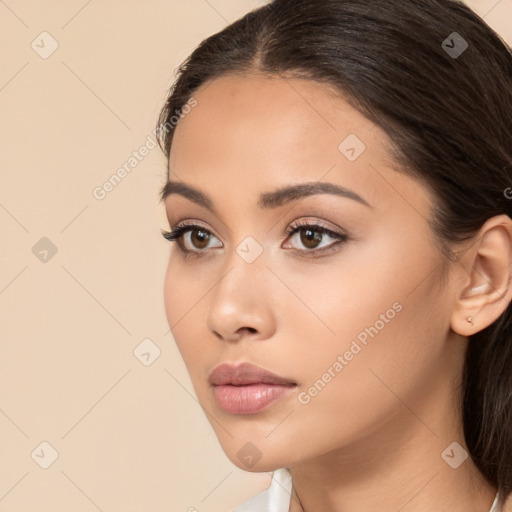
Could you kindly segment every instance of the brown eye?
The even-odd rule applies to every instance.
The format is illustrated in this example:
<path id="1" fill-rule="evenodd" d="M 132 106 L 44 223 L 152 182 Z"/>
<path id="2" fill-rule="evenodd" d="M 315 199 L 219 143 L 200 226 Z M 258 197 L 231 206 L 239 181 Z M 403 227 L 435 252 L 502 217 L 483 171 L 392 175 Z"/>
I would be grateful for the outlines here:
<path id="1" fill-rule="evenodd" d="M 301 234 L 300 239 L 304 246 L 309 249 L 315 249 L 321 242 L 324 235 L 317 230 L 307 229 L 301 229 Z"/>
<path id="2" fill-rule="evenodd" d="M 185 253 L 194 253 L 201 254 L 207 250 L 210 242 L 217 239 L 208 229 L 196 224 L 186 224 L 184 225 L 180 225 L 169 231 L 162 230 L 162 234 L 165 239 L 172 242 L 176 241 L 181 250 Z M 220 241 L 218 245 L 213 245 L 213 247 L 222 247 Z"/>
<path id="3" fill-rule="evenodd" d="M 198 249 L 205 249 L 208 245 L 210 238 L 211 238 L 210 233 L 203 229 L 194 229 L 190 231 L 190 240 L 193 246 Z"/>
<path id="4" fill-rule="evenodd" d="M 288 239 L 282 248 L 295 249 L 305 254 L 321 254 L 325 251 L 334 250 L 336 246 L 343 242 L 347 242 L 349 238 L 348 235 L 342 232 L 336 232 L 322 225 L 308 222 L 294 226 L 287 230 Z"/>

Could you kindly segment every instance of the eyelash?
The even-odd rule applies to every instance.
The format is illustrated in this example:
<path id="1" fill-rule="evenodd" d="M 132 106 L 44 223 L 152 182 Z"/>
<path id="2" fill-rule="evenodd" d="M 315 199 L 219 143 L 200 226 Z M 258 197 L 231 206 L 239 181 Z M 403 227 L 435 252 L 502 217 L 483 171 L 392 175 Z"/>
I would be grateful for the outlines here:
<path id="1" fill-rule="evenodd" d="M 344 233 L 336 232 L 324 226 L 320 223 L 309 221 L 300 221 L 290 226 L 285 233 L 288 238 L 296 233 L 308 228 L 323 235 L 327 235 L 337 241 L 321 249 L 299 250 L 301 249 L 289 249 L 301 254 L 302 256 L 311 255 L 314 253 L 320 253 L 331 252 L 335 246 L 348 241 L 349 237 Z M 190 256 L 199 257 L 203 256 L 209 249 L 187 250 L 179 242 L 185 234 L 191 231 L 198 230 L 208 233 L 210 235 L 214 235 L 209 230 L 200 225 L 192 223 L 183 223 L 170 230 L 161 229 L 161 233 L 164 238 L 170 242 L 176 241 L 181 251 L 188 257 Z"/>

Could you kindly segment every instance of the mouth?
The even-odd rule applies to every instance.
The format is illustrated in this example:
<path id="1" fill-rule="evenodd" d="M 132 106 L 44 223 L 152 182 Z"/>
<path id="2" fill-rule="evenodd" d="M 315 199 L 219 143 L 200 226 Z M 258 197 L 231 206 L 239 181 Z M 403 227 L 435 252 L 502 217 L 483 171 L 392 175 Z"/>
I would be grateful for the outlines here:
<path id="1" fill-rule="evenodd" d="M 253 414 L 262 410 L 279 399 L 288 395 L 297 387 L 297 383 L 290 379 L 276 375 L 264 369 L 248 363 L 244 363 L 238 366 L 222 364 L 216 367 L 209 377 L 209 381 L 213 388 L 213 392 L 218 405 L 225 412 L 232 414 Z"/>

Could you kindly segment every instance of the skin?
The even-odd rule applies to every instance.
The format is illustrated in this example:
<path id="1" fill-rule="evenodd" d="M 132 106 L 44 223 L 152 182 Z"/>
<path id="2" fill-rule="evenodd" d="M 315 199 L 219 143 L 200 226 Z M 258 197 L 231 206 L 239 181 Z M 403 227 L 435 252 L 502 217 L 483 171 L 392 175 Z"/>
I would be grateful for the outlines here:
<path id="1" fill-rule="evenodd" d="M 217 215 L 176 193 L 166 197 L 166 210 L 170 225 L 194 220 L 213 234 L 204 256 L 185 258 L 176 242 L 172 244 L 164 288 L 166 315 L 197 395 L 227 456 L 238 468 L 258 472 L 290 467 L 294 487 L 290 511 L 327 511 L 488 512 L 497 490 L 485 482 L 470 457 L 454 470 L 440 455 L 455 440 L 465 449 L 458 393 L 468 336 L 492 323 L 510 303 L 512 220 L 505 215 L 489 219 L 474 239 L 459 248 L 460 261 L 449 266 L 445 283 L 441 278 L 442 254 L 427 221 L 435 198 L 424 184 L 394 169 L 386 134 L 350 106 L 328 86 L 301 79 L 263 76 L 257 72 L 222 77 L 203 85 L 194 95 L 198 103 L 177 125 L 169 161 L 170 180 L 188 183 L 206 193 L 216 208 Z M 247 361 L 298 383 L 292 392 L 256 414 L 230 415 L 219 408 L 207 380 L 210 372 L 222 362 L 236 364 Z M 336 195 L 316 194 L 271 210 L 257 206 L 259 195 L 291 184 L 322 181 L 349 188 L 365 199 L 371 206 Z M 398 301 L 402 309 L 364 346 L 308 404 L 298 400 L 351 346 L 352 341 Z M 320 222 L 330 229 L 347 233 L 350 240 L 340 243 L 326 235 L 315 245 L 301 243 L 301 232 L 287 238 L 285 229 L 303 220 Z M 349 161 L 337 147 L 350 134 L 356 134 L 367 148 L 354 162 Z M 256 239 L 264 252 L 249 264 L 235 250 L 248 235 Z M 236 454 L 250 440 L 262 454 L 260 460 L 249 469 Z M 185 234 L 186 248 L 197 251 L 206 246 Z M 329 244 L 336 250 L 321 253 Z M 474 326 L 465 318 L 472 314 Z"/>

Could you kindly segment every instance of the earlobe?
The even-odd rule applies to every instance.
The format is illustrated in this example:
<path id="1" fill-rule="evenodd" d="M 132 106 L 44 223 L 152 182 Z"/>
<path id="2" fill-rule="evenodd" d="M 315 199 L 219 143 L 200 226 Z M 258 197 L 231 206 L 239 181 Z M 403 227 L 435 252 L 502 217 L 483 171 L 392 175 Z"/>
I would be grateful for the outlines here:
<path id="1" fill-rule="evenodd" d="M 512 219 L 505 214 L 489 218 L 475 236 L 475 240 L 459 263 L 461 272 L 466 273 L 452 312 L 451 325 L 452 330 L 463 336 L 469 336 L 484 329 L 494 322 L 506 309 L 512 297 Z"/>

